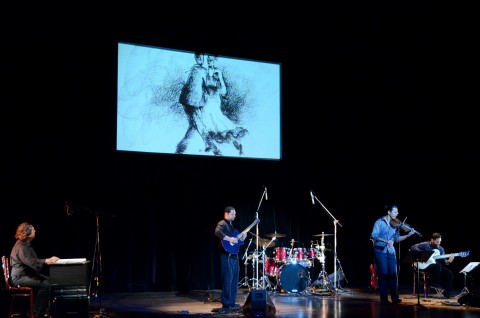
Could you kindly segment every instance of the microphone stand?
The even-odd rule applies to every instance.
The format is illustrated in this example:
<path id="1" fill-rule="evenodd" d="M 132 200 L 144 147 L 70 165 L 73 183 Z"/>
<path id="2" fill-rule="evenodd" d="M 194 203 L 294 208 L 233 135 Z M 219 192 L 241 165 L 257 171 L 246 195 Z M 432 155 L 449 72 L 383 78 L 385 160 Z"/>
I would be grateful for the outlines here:
<path id="1" fill-rule="evenodd" d="M 334 291 L 336 294 L 337 290 L 337 272 L 336 274 L 337 268 L 337 255 L 336 251 L 337 247 L 337 224 L 343 227 L 339 222 L 328 210 L 316 196 L 313 192 L 311 192 L 312 198 L 313 198 L 318 202 L 331 218 L 333 220 L 334 226 L 334 252 L 333 250 L 334 258 Z M 314 201 L 311 202 L 314 203 Z"/>
<path id="2" fill-rule="evenodd" d="M 257 283 L 254 289 L 260 289 L 258 285 L 259 280 L 258 261 L 258 256 L 255 261 L 255 266 L 256 270 L 255 271 L 255 280 L 253 280 Z M 267 188 L 265 187 L 262 193 L 258 207 L 256 213 L 256 219 L 259 219 L 259 210 L 264 197 L 264 195 L 265 197 L 267 192 Z M 255 254 L 258 255 L 259 237 L 259 227 L 257 222 L 256 227 L 256 243 Z M 265 289 L 264 283 L 262 283 L 262 287 L 261 289 Z"/>
<path id="3" fill-rule="evenodd" d="M 91 286 L 88 286 L 89 295 L 93 296 L 98 298 L 99 302 L 99 309 L 98 314 L 93 315 L 93 318 L 110 317 L 104 314 L 105 308 L 102 308 L 101 291 L 101 284 L 103 272 L 102 261 L 102 256 L 100 244 L 100 216 L 101 212 L 89 208 L 81 205 L 81 209 L 93 215 L 94 213 L 96 220 L 96 236 L 94 252 L 93 260 L 92 265 L 91 279 L 90 283 L 91 285 L 92 277 L 95 282 L 96 286 L 95 292 L 91 292 Z M 67 204 L 68 209 L 66 211 L 68 215 L 73 215 L 73 209 Z M 116 215 L 111 215 L 103 214 L 114 218 Z M 68 214 L 69 210 L 72 213 Z"/>
<path id="4" fill-rule="evenodd" d="M 100 292 L 102 275 L 103 273 L 102 262 L 102 258 L 100 244 L 100 221 L 99 212 L 95 210 L 96 222 L 96 240 L 94 256 L 94 263 L 93 265 L 97 270 L 95 278 L 94 277 L 97 287 L 97 289 L 93 295 L 99 299 L 99 317 L 103 317 L 104 308 L 102 308 L 101 294 Z"/>

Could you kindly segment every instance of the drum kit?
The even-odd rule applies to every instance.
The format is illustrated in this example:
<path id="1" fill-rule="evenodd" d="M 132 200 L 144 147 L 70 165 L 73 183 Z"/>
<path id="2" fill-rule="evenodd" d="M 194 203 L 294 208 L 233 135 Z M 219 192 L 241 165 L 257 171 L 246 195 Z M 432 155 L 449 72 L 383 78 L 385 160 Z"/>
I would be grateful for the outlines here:
<path id="1" fill-rule="evenodd" d="M 328 276 L 325 270 L 325 254 L 326 250 L 324 242 L 324 237 L 334 235 L 321 233 L 313 237 L 321 237 L 320 243 L 312 241 L 309 248 L 294 247 L 298 241 L 292 240 L 289 241 L 289 247 L 278 246 L 275 241 L 286 237 L 286 234 L 274 233 L 265 234 L 265 237 L 271 238 L 270 240 L 262 238 L 251 232 L 250 232 L 255 238 L 253 239 L 258 249 L 251 253 L 248 252 L 249 244 L 245 252 L 244 258 L 245 270 L 245 276 L 239 283 L 239 287 L 247 287 L 250 289 L 266 289 L 272 291 L 284 291 L 288 293 L 303 293 L 308 287 L 330 290 L 331 286 L 328 280 Z M 315 259 L 321 264 L 321 269 L 317 279 L 312 283 L 309 270 L 314 264 Z M 263 274 L 261 278 L 257 279 L 253 278 L 249 279 L 247 271 L 247 265 L 249 261 L 252 261 L 253 272 L 260 270 Z M 267 249 L 273 249 L 273 255 L 267 256 Z M 252 286 L 249 281 L 253 282 Z"/>

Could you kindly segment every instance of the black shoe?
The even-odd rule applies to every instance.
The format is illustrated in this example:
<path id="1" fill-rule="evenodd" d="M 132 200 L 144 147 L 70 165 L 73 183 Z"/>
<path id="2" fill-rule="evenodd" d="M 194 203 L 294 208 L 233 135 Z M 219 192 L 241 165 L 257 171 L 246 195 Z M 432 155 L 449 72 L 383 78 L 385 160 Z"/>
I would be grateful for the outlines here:
<path id="1" fill-rule="evenodd" d="M 392 299 L 392 304 L 398 304 L 402 302 L 402 299 L 398 298 L 393 300 Z"/>

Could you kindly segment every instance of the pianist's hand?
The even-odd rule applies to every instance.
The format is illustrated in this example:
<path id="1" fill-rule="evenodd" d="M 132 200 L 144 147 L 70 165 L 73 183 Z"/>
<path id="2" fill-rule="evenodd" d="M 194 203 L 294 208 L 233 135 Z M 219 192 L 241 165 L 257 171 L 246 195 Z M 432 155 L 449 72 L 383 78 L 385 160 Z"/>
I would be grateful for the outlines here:
<path id="1" fill-rule="evenodd" d="M 58 257 L 54 256 L 51 257 L 46 259 L 45 262 L 47 264 L 52 264 L 56 263 L 59 259 Z"/>

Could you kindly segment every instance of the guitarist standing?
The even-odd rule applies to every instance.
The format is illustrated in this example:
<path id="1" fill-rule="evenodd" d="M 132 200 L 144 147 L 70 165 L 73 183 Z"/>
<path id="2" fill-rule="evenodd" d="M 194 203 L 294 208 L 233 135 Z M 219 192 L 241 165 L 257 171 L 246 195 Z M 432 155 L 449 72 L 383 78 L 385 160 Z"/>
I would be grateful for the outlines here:
<path id="1" fill-rule="evenodd" d="M 452 297 L 451 293 L 454 276 L 454 273 L 446 266 L 454 260 L 454 256 L 453 254 L 446 258 L 438 258 L 425 268 L 423 270 L 433 275 L 433 280 L 432 287 L 442 288 L 442 281 L 444 288 L 444 296 L 448 298 Z M 438 250 L 440 255 L 445 255 L 444 248 L 440 245 L 442 240 L 441 234 L 437 233 L 433 233 L 431 237 L 430 241 L 421 242 L 411 246 L 410 250 L 423 251 L 431 251 Z"/>
<path id="2" fill-rule="evenodd" d="M 233 224 L 236 214 L 235 208 L 228 206 L 224 210 L 224 216 L 223 220 L 219 221 L 215 229 L 215 235 L 219 240 L 221 259 L 221 277 L 222 289 L 221 298 L 222 308 L 226 308 L 231 309 L 240 308 L 240 305 L 235 304 L 236 297 L 238 289 L 239 273 L 240 268 L 238 256 L 238 245 L 242 244 L 246 237 L 246 233 L 238 233 Z"/>

